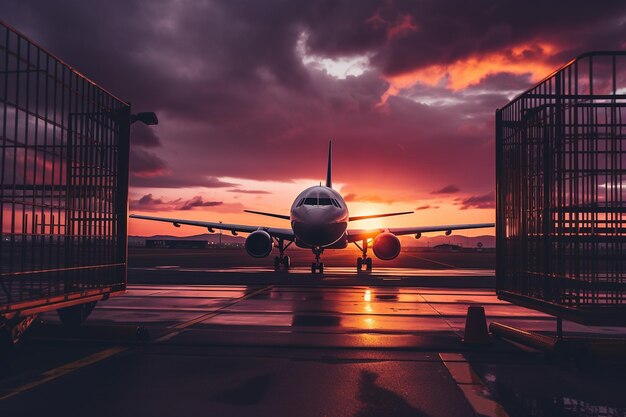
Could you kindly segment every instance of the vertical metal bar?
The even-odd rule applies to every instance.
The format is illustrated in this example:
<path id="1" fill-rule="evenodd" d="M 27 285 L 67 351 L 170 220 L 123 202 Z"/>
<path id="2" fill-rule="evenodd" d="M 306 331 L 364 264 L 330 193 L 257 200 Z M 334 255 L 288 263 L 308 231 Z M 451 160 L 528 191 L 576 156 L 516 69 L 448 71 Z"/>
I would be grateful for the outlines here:
<path id="1" fill-rule="evenodd" d="M 10 267 L 9 271 L 14 271 L 16 262 L 15 261 L 15 248 L 16 244 L 15 240 L 16 228 L 15 220 L 16 216 L 16 201 L 15 203 L 16 194 L 17 172 L 18 156 L 17 152 L 19 139 L 19 133 L 18 129 L 19 123 L 19 112 L 20 98 L 19 94 L 20 88 L 20 54 L 21 40 L 19 36 L 17 38 L 15 77 L 15 111 L 14 124 L 13 145 L 13 166 L 12 181 L 11 204 L 11 239 L 9 259 Z M 19 281 L 19 291 L 22 292 L 22 281 Z"/>
<path id="2" fill-rule="evenodd" d="M 116 197 L 117 207 L 116 211 L 117 223 L 117 250 L 116 263 L 123 263 L 124 265 L 120 273 L 124 278 L 124 288 L 126 287 L 127 277 L 127 267 L 126 267 L 128 252 L 127 247 L 128 215 L 128 197 L 129 175 L 130 137 L 131 109 L 130 105 L 124 105 L 119 110 L 117 119 L 118 125 L 117 146 L 118 150 L 117 155 L 117 184 L 116 189 L 117 193 Z"/>
<path id="3" fill-rule="evenodd" d="M 63 68 L 64 76 L 64 82 L 67 73 L 67 85 L 64 85 L 63 97 L 67 94 L 67 124 L 65 132 L 65 178 L 65 219 L 66 223 L 65 232 L 65 253 L 66 265 L 71 266 L 75 266 L 74 249 L 75 245 L 74 196 L 73 178 L 74 172 L 74 127 L 75 121 L 72 116 L 74 112 L 72 96 L 73 86 L 73 74 L 65 68 Z M 71 272 L 67 271 L 64 274 L 63 284 L 64 292 L 69 293 L 72 289 Z"/>
<path id="4" fill-rule="evenodd" d="M 4 49 L 4 64 L 2 78 L 3 91 L 2 98 L 2 127 L 1 131 L 2 137 L 1 141 L 0 174 L 0 268 L 0 272 L 9 272 L 6 246 L 12 243 L 5 243 L 5 236 L 4 215 L 7 204 L 5 201 L 5 188 L 6 184 L 5 177 L 5 172 L 7 168 L 7 145 L 8 141 L 7 134 L 8 108 L 9 50 L 9 43 L 10 31 L 6 27 L 4 31 L 5 36 Z M 13 298 L 12 293 L 12 279 L 2 277 L 0 281 L 8 303 L 12 302 Z"/>
<path id="5" fill-rule="evenodd" d="M 502 194 L 503 188 L 501 183 L 504 178 L 502 170 L 503 164 L 503 146 L 502 115 L 502 111 L 498 108 L 495 113 L 496 139 L 496 218 L 496 290 L 505 289 L 504 282 L 506 274 L 505 266 L 506 264 L 505 260 L 507 256 L 505 242 L 505 232 L 504 228 L 505 220 L 505 207 Z"/>
<path id="6" fill-rule="evenodd" d="M 44 55 L 45 64 L 45 69 L 38 69 L 43 72 L 44 81 L 43 114 L 44 119 L 43 126 L 43 145 L 42 149 L 43 157 L 43 171 L 42 184 L 44 188 L 40 197 L 42 216 L 48 216 L 48 225 L 44 219 L 42 230 L 42 236 L 40 248 L 40 256 L 42 267 L 49 270 L 51 266 L 51 257 L 46 255 L 46 246 L 52 248 L 53 221 L 52 208 L 53 206 L 48 193 L 52 193 L 51 181 L 48 162 L 48 152 L 50 152 L 48 146 L 49 139 L 48 130 L 50 126 L 49 121 L 49 73 L 50 57 L 42 51 L 38 52 Z M 53 286 L 49 281 L 48 286 L 48 296 L 51 296 L 53 292 Z M 51 152 L 54 153 L 54 148 Z M 48 234 L 45 233 L 48 229 Z"/>

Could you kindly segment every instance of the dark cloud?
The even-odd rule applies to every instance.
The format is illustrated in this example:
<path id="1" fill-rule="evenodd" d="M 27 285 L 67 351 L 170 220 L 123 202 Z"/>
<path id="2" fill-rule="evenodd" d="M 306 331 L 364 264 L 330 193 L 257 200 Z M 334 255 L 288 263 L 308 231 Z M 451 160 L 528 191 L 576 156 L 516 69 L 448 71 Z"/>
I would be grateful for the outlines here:
<path id="1" fill-rule="evenodd" d="M 295 2 L 290 0 L 250 1 L 199 1 L 180 3 L 172 0 L 80 1 L 9 0 L 3 4 L 3 18 L 117 95 L 133 103 L 133 111 L 157 111 L 161 124 L 155 129 L 133 126 L 132 187 L 234 187 L 219 178 L 227 177 L 263 180 L 324 179 L 326 142 L 331 137 L 335 144 L 335 181 L 352 184 L 357 199 L 371 198 L 383 202 L 426 198 L 438 184 L 455 184 L 466 193 L 478 195 L 494 181 L 494 110 L 532 83 L 532 75 L 495 67 L 464 90 L 452 91 L 443 84 L 418 84 L 389 99 L 384 109 L 376 106 L 390 85 L 388 77 L 438 65 L 445 67 L 465 58 L 485 59 L 494 53 L 520 66 L 539 60 L 552 69 L 588 49 L 622 49 L 626 38 L 624 1 L 585 2 L 579 1 L 530 2 L 373 0 Z M 338 79 L 301 61 L 298 41 L 306 54 L 323 58 L 351 57 L 357 54 L 372 58 L 363 75 Z"/>
<path id="2" fill-rule="evenodd" d="M 452 194 L 457 193 L 461 190 L 455 185 L 452 184 L 445 186 L 442 188 L 437 190 L 431 191 L 431 194 Z"/>
<path id="3" fill-rule="evenodd" d="M 431 209 L 437 209 L 440 207 L 438 206 L 434 206 L 426 204 L 415 208 L 416 211 Z"/>
<path id="4" fill-rule="evenodd" d="M 169 166 L 165 161 L 153 153 L 140 148 L 132 148 L 130 152 L 130 171 L 133 176 L 140 178 L 144 178 L 159 177 L 169 173 Z"/>
<path id="5" fill-rule="evenodd" d="M 171 200 L 165 200 L 162 198 L 154 198 L 152 194 L 147 194 L 136 200 L 131 199 L 129 205 L 132 210 L 154 211 L 165 210 L 171 210 L 176 205 L 180 203 L 181 199 Z"/>
<path id="6" fill-rule="evenodd" d="M 162 211 L 185 210 L 191 210 L 197 207 L 213 207 L 222 205 L 224 203 L 220 201 L 206 201 L 200 196 L 195 196 L 187 201 L 180 198 L 172 200 L 167 200 L 162 197 L 158 198 L 154 198 L 153 194 L 147 194 L 136 200 L 130 200 L 130 208 L 134 210 L 149 211 Z"/>
<path id="7" fill-rule="evenodd" d="M 518 92 L 523 91 L 531 85 L 529 74 L 518 75 L 509 73 L 497 73 L 493 74 L 489 74 L 477 84 L 468 88 L 466 93 L 479 93 L 483 91 L 498 92 L 498 91 L 511 92 Z M 501 100 L 501 95 L 493 94 L 499 100 Z M 495 103 L 498 105 L 502 103 Z"/>
<path id="8" fill-rule="evenodd" d="M 265 194 L 270 194 L 272 193 L 267 191 L 261 190 L 256 190 L 238 189 L 237 188 L 233 189 L 227 190 L 227 192 L 235 193 L 248 194 L 260 194 L 258 195 Z"/>
<path id="9" fill-rule="evenodd" d="M 458 203 L 461 207 L 459 208 L 464 209 L 476 208 L 481 209 L 490 209 L 495 208 L 495 193 L 496 192 L 492 191 L 482 195 L 472 196 L 462 199 L 460 199 Z"/>
<path id="10" fill-rule="evenodd" d="M 154 175 L 133 175 L 130 182 L 132 187 L 157 188 L 185 188 L 192 187 L 215 188 L 223 188 L 237 186 L 238 184 L 222 181 L 221 179 L 192 172 L 185 172 L 167 175 L 167 171 Z"/>
<path id="11" fill-rule="evenodd" d="M 220 201 L 206 201 L 200 196 L 196 196 L 191 199 L 184 202 L 178 209 L 181 210 L 190 210 L 197 207 L 212 207 L 220 205 L 224 203 Z"/>
<path id="12" fill-rule="evenodd" d="M 555 1 L 548 4 L 539 0 L 520 2 L 505 1 L 501 2 L 484 1 L 479 3 L 458 1 L 451 2 L 426 1 L 414 2 L 406 0 L 393 3 L 388 13 L 393 16 L 408 14 L 414 17 L 419 30 L 413 31 L 395 42 L 388 43 L 376 56 L 376 61 L 386 74 L 396 74 L 433 64 L 444 64 L 475 55 L 496 52 L 513 45 L 529 44 L 539 41 L 555 44 L 563 48 L 565 56 L 556 56 L 552 58 L 556 64 L 580 51 L 596 49 L 600 46 L 619 49 L 619 39 L 623 39 L 625 27 L 618 26 L 619 18 L 625 15 L 626 6 L 623 2 L 616 0 L 598 4 L 582 1 L 567 2 Z M 532 58 L 533 51 L 529 50 L 521 57 L 527 59 Z M 613 34 L 613 40 L 606 39 L 606 32 Z M 571 39 L 577 40 L 575 45 Z"/>
<path id="13" fill-rule="evenodd" d="M 134 123 L 131 128 L 131 145 L 137 147 L 137 146 L 141 147 L 150 148 L 161 146 L 161 141 L 159 137 L 155 134 L 154 128 L 148 126 L 142 123 Z"/>

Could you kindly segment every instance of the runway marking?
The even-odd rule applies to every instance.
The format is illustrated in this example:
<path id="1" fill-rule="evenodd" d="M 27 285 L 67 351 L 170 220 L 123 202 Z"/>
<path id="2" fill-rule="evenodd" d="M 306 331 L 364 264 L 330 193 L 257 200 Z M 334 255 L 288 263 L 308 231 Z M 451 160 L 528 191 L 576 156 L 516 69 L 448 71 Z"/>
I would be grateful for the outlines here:
<path id="1" fill-rule="evenodd" d="M 36 387 L 85 367 L 96 363 L 120 353 L 128 349 L 128 347 L 118 346 L 109 348 L 86 357 L 60 366 L 44 372 L 40 374 L 41 378 L 35 381 L 24 384 L 14 389 L 3 395 L 0 395 L 0 401 L 7 399 Z"/>
<path id="2" fill-rule="evenodd" d="M 417 295 L 422 298 L 422 302 L 429 306 L 436 314 L 437 316 L 443 320 L 453 333 L 460 335 L 460 330 L 456 329 L 448 319 L 449 318 L 455 318 L 449 315 L 444 315 L 438 310 L 433 306 L 431 304 L 422 294 L 418 292 Z"/>
<path id="3" fill-rule="evenodd" d="M 462 269 L 457 266 L 441 262 L 432 260 L 427 258 L 420 257 L 409 253 L 410 254 L 406 254 L 406 255 L 411 257 L 429 262 L 450 268 L 455 269 Z"/>
<path id="4" fill-rule="evenodd" d="M 438 353 L 442 362 L 474 411 L 478 415 L 489 417 L 508 417 L 508 414 L 500 404 L 492 398 L 489 390 L 483 383 L 481 379 L 475 372 L 462 354 L 452 353 Z"/>
<path id="5" fill-rule="evenodd" d="M 22 385 L 14 389 L 10 389 L 7 393 L 0 395 L 0 401 L 5 400 L 51 381 L 71 373 L 77 370 L 104 360 L 127 350 L 129 347 L 121 346 L 116 346 L 98 352 L 86 357 L 60 366 L 44 372 L 40 374 L 40 379 Z M 197 323 L 219 314 L 222 310 L 254 296 L 273 287 L 272 285 L 264 287 L 238 298 L 216 310 L 200 316 L 186 322 L 180 323 L 171 327 L 172 332 L 165 335 L 160 338 L 155 340 L 155 342 L 162 342 L 170 339 L 179 334 L 184 329 Z"/>
<path id="6" fill-rule="evenodd" d="M 238 298 L 227 304 L 215 310 L 214 310 L 188 321 L 171 326 L 171 332 L 164 335 L 154 341 L 155 343 L 159 343 L 167 341 L 178 335 L 186 328 L 210 318 L 214 317 L 219 314 L 224 310 L 240 302 L 253 297 L 267 290 L 271 289 L 274 285 L 269 285 Z"/>

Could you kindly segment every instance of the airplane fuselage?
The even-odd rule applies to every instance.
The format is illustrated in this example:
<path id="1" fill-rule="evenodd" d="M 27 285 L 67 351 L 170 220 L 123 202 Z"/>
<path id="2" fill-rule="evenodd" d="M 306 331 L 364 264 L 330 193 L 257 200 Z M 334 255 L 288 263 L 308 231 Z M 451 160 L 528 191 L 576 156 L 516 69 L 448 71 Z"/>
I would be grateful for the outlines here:
<path id="1" fill-rule="evenodd" d="M 333 189 L 325 186 L 315 186 L 306 189 L 298 195 L 293 204 L 290 211 L 291 226 L 296 237 L 296 244 L 301 247 L 324 248 L 337 243 L 344 237 L 348 224 L 349 214 L 347 206 L 341 195 Z"/>

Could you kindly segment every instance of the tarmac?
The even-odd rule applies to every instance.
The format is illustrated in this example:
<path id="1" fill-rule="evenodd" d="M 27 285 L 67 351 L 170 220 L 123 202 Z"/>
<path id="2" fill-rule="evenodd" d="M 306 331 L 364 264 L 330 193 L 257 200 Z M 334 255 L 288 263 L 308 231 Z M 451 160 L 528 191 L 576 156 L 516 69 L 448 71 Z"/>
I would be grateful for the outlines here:
<path id="1" fill-rule="evenodd" d="M 0 416 L 62 415 L 67 416 L 207 416 L 625 416 L 626 399 L 623 395 L 623 363 L 576 363 L 555 358 L 497 339 L 485 346 L 467 346 L 462 341 L 467 306 L 483 305 L 488 320 L 544 332 L 554 332 L 555 318 L 496 299 L 493 288 L 493 271 L 487 267 L 434 269 L 391 267 L 366 275 L 353 272 L 347 265 L 327 266 L 324 278 L 310 276 L 301 265 L 288 272 L 274 272 L 262 266 L 244 265 L 231 268 L 198 261 L 193 255 L 188 262 L 171 262 L 176 256 L 169 254 L 149 264 L 130 263 L 128 293 L 99 303 L 81 332 L 69 333 L 59 325 L 55 314 L 45 314 L 10 358 L 5 360 L 0 387 Z M 565 321 L 565 333 L 625 337 L 626 329 L 616 327 L 592 328 Z M 205 283 L 196 284 L 203 275 Z"/>

